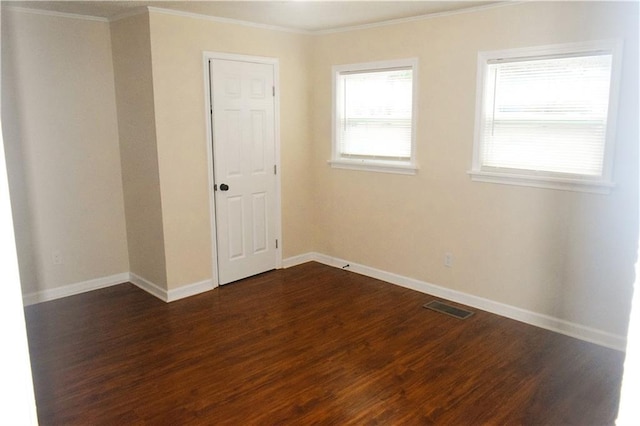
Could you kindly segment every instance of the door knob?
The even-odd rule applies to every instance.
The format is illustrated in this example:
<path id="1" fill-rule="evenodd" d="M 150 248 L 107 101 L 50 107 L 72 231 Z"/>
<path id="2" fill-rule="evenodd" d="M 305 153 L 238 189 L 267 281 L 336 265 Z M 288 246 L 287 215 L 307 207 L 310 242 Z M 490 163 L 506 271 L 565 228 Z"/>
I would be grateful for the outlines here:
<path id="1" fill-rule="evenodd" d="M 222 191 L 226 191 L 230 188 L 229 187 L 228 185 L 223 183 L 223 184 L 220 185 L 220 190 Z"/>

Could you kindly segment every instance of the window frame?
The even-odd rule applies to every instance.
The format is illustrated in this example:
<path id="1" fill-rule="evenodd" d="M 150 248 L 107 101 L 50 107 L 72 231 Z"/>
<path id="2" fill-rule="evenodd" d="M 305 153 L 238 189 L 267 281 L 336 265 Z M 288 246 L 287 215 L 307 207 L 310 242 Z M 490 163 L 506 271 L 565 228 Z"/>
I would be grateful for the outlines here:
<path id="1" fill-rule="evenodd" d="M 473 181 L 585 192 L 608 194 L 615 185 L 613 181 L 613 167 L 618 103 L 622 54 L 622 40 L 614 39 L 562 44 L 479 52 L 477 61 L 476 106 L 472 166 L 468 173 Z M 612 55 L 611 75 L 609 97 L 607 123 L 604 143 L 603 166 L 602 174 L 598 176 L 530 170 L 514 168 L 506 168 L 486 167 L 481 164 L 481 156 L 484 128 L 483 122 L 485 99 L 485 85 L 490 63 L 499 60 L 515 60 L 559 57 L 604 52 Z"/>
<path id="2" fill-rule="evenodd" d="M 336 65 L 332 66 L 332 151 L 331 158 L 328 162 L 332 168 L 358 170 L 415 175 L 419 169 L 416 160 L 416 135 L 418 110 L 417 106 L 418 92 L 418 57 L 401 59 L 351 64 Z M 411 134 L 411 156 L 409 161 L 383 160 L 366 158 L 356 159 L 342 158 L 339 150 L 338 105 L 339 100 L 338 87 L 341 74 L 363 72 L 382 72 L 399 68 L 412 68 L 412 111 Z"/>

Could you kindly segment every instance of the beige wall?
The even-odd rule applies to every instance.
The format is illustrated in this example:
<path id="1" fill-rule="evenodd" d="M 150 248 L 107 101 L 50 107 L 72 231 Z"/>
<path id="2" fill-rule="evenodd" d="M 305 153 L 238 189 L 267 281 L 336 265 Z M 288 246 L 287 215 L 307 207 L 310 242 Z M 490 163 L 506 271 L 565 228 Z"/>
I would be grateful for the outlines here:
<path id="1" fill-rule="evenodd" d="M 154 11 L 110 23 L 115 87 L 111 73 L 108 24 L 20 14 L 3 26 L 3 74 L 8 76 L 2 100 L 13 125 L 5 126 L 8 154 L 13 158 L 11 174 L 21 265 L 28 282 L 49 283 L 54 286 L 128 270 L 168 290 L 212 278 L 212 265 L 202 51 L 210 51 L 274 57 L 280 62 L 283 258 L 318 252 L 619 335 L 625 334 L 633 278 L 638 210 L 638 5 L 631 3 L 531 2 L 362 30 L 313 36 L 255 28 L 161 13 Z M 616 187 L 610 196 L 472 182 L 466 172 L 471 165 L 478 51 L 622 37 L 626 40 L 615 161 Z M 407 57 L 419 57 L 418 175 L 410 176 L 331 169 L 327 164 L 331 149 L 331 65 Z M 54 275 L 49 252 L 59 245 L 65 257 L 64 269 L 76 275 Z M 454 253 L 453 268 L 443 267 L 444 252 Z M 102 126 L 90 138 L 73 134 Z M 114 262 L 104 261 L 105 251 L 118 258 Z M 102 113 L 96 118 L 96 98 Z"/>
<path id="2" fill-rule="evenodd" d="M 280 108 L 283 232 L 284 258 L 311 251 L 314 246 L 308 230 L 312 225 L 313 198 L 310 192 L 311 176 L 307 169 L 310 163 L 311 147 L 308 125 L 309 109 L 308 103 L 309 47 L 310 37 L 293 33 L 274 31 L 151 12 L 151 52 L 153 67 L 153 84 L 166 256 L 168 289 L 212 278 L 212 260 L 208 176 L 205 102 L 203 60 L 203 51 L 221 52 L 272 57 L 279 59 L 281 102 Z"/>
<path id="3" fill-rule="evenodd" d="M 45 16 L 2 10 L 2 81 L 3 125 L 9 172 L 23 292 L 31 293 L 125 272 L 129 270 L 126 242 L 111 51 L 108 23 Z M 64 262 L 60 265 L 53 265 L 52 252 L 58 250 Z"/>
<path id="4" fill-rule="evenodd" d="M 312 124 L 314 139 L 313 168 L 318 216 L 316 237 L 316 251 L 434 284 L 619 335 L 625 335 L 632 287 L 638 211 L 638 6 L 631 3 L 573 3 L 530 2 L 486 10 L 357 31 L 334 33 L 314 39 Z M 466 173 L 471 167 L 474 126 L 477 51 L 621 37 L 625 40 L 624 62 L 615 161 L 615 188 L 609 196 L 473 182 Z M 331 154 L 331 65 L 409 57 L 419 57 L 419 106 L 416 155 L 421 169 L 416 177 L 332 169 L 326 163 Z M 453 268 L 443 267 L 444 252 L 454 254 Z"/>
<path id="5" fill-rule="evenodd" d="M 161 195 L 156 136 L 156 122 L 154 104 L 154 90 L 152 76 L 151 47 L 148 15 L 145 13 L 111 23 L 111 40 L 113 48 L 113 56 L 122 170 L 122 186 L 124 193 L 129 260 L 131 272 L 165 289 L 167 284 L 163 222 L 163 209 Z"/>

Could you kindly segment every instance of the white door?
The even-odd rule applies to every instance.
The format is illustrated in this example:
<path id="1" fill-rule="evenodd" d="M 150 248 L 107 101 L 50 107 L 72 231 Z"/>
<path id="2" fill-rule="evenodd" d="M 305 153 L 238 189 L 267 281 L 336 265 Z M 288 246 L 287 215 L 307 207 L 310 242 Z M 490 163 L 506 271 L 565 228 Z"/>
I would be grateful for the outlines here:
<path id="1" fill-rule="evenodd" d="M 213 147 L 218 274 L 219 284 L 225 284 L 276 268 L 276 177 L 274 94 L 274 65 L 268 64 L 218 59 L 210 59 L 210 68 Z"/>

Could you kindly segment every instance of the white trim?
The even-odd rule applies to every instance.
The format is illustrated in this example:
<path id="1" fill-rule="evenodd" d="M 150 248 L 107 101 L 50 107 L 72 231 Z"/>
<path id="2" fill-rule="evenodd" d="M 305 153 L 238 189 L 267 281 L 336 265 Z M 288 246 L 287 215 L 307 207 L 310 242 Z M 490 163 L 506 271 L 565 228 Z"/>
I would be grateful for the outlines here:
<path id="1" fill-rule="evenodd" d="M 471 169 L 468 173 L 473 181 L 554 189 L 604 194 L 608 194 L 615 185 L 613 181 L 613 173 L 616 127 L 623 48 L 623 39 L 610 39 L 517 48 L 477 52 L 476 97 L 472 159 Z M 546 57 L 558 55 L 562 56 L 593 52 L 606 51 L 611 53 L 613 60 L 612 64 L 607 127 L 604 144 L 603 165 L 602 175 L 595 178 L 579 175 L 568 175 L 564 177 L 561 173 L 545 172 L 535 172 L 527 170 L 490 168 L 482 165 L 481 150 L 484 132 L 483 125 L 485 93 L 485 81 L 487 77 L 488 64 L 496 60 Z"/>
<path id="2" fill-rule="evenodd" d="M 276 250 L 276 269 L 282 268 L 283 243 L 282 222 L 282 181 L 281 177 L 282 173 L 281 160 L 281 139 L 280 116 L 280 109 L 281 97 L 280 99 L 279 59 L 275 58 L 260 58 L 264 61 L 270 60 L 274 68 L 274 85 L 275 89 L 274 98 L 274 118 L 275 158 L 274 160 L 276 168 L 276 210 L 275 212 L 276 218 L 275 228 L 276 238 L 278 242 Z"/>
<path id="3" fill-rule="evenodd" d="M 204 99 L 205 103 L 204 108 L 206 128 L 206 134 L 207 166 L 209 189 L 208 193 L 210 214 L 209 216 L 212 253 L 212 279 L 214 287 L 219 287 L 217 258 L 218 258 L 216 225 L 215 212 L 215 190 L 214 192 L 215 179 L 213 171 L 213 134 L 212 111 L 213 105 L 211 97 L 211 93 L 210 68 L 208 52 L 203 52 Z"/>
<path id="4" fill-rule="evenodd" d="M 138 8 L 133 8 L 117 14 L 108 18 L 109 23 L 110 22 L 114 22 L 131 17 L 141 15 L 149 12 L 147 7 L 136 7 Z"/>
<path id="5" fill-rule="evenodd" d="M 130 282 L 146 292 L 167 303 L 173 302 L 185 298 L 207 292 L 214 289 L 218 285 L 214 283 L 214 279 L 209 279 L 175 288 L 167 291 L 156 284 L 134 273 L 130 273 Z"/>
<path id="6" fill-rule="evenodd" d="M 470 7 L 452 11 L 438 12 L 404 18 L 388 20 L 366 24 L 342 27 L 333 29 L 311 31 L 311 34 L 316 35 L 322 35 L 370 29 L 425 20 L 462 14 L 479 12 L 492 9 L 501 8 L 506 6 L 510 6 L 529 2 L 526 0 L 519 0 L 514 1 L 501 1 L 497 3 L 486 5 Z"/>
<path id="7" fill-rule="evenodd" d="M 327 160 L 328 164 L 330 164 L 332 168 L 365 171 L 369 171 L 398 174 L 413 175 L 417 174 L 419 167 L 415 164 L 395 164 L 391 162 L 377 162 L 374 160 L 357 160 L 335 159 L 333 160 Z"/>
<path id="8" fill-rule="evenodd" d="M 586 341 L 623 352 L 626 347 L 626 337 L 614 334 L 586 326 L 520 308 L 477 296 L 443 287 L 415 279 L 384 271 L 349 261 L 313 252 L 286 259 L 283 263 L 289 267 L 312 260 L 333 267 L 350 271 L 434 296 L 456 302 L 528 324 Z"/>
<path id="9" fill-rule="evenodd" d="M 612 188 L 616 186 L 613 182 L 599 181 L 595 181 L 591 182 L 587 180 L 558 178 L 546 176 L 542 176 L 519 174 L 511 174 L 472 170 L 467 172 L 471 177 L 472 181 L 481 182 L 533 187 L 549 189 L 564 190 L 601 194 L 610 194 Z"/>
<path id="10" fill-rule="evenodd" d="M 136 8 L 113 16 L 109 18 L 51 11 L 42 9 L 36 9 L 13 6 L 3 6 L 3 10 L 12 11 L 17 11 L 48 16 L 52 16 L 103 22 L 113 22 L 147 12 L 152 12 L 183 17 L 237 25 L 268 30 L 309 35 L 322 35 L 345 32 L 368 29 L 437 18 L 476 12 L 520 4 L 527 1 L 505 1 L 497 3 L 473 7 L 452 11 L 439 12 L 404 18 L 395 19 L 360 25 L 349 26 L 323 30 L 303 30 L 275 25 L 263 24 L 247 21 L 201 14 L 168 9 L 151 6 Z"/>
<path id="11" fill-rule="evenodd" d="M 15 6 L 3 6 L 2 9 L 9 12 L 17 12 L 29 14 L 63 18 L 76 19 L 91 21 L 95 21 L 99 22 L 108 23 L 109 19 L 100 17 L 85 15 L 71 13 L 59 12 L 41 9 L 37 9 L 27 8 Z"/>
<path id="12" fill-rule="evenodd" d="M 206 129 L 207 163 L 208 169 L 209 191 L 210 221 L 212 252 L 212 284 L 214 288 L 219 285 L 217 259 L 218 255 L 215 214 L 215 193 L 214 188 L 215 180 L 213 170 L 213 131 L 210 112 L 212 107 L 209 60 L 216 59 L 273 65 L 275 94 L 274 99 L 274 162 L 277 170 L 275 188 L 276 205 L 275 218 L 275 238 L 279 243 L 275 251 L 275 269 L 282 268 L 282 189 L 282 181 L 280 127 L 280 95 L 279 58 L 219 52 L 203 51 L 203 57 L 204 98 L 205 102 L 204 106 Z"/>
<path id="13" fill-rule="evenodd" d="M 171 302 L 185 298 L 203 293 L 212 290 L 216 287 L 214 284 L 213 279 L 208 279 L 196 283 L 190 284 L 173 289 L 166 292 L 167 296 L 167 302 Z"/>
<path id="14" fill-rule="evenodd" d="M 622 39 L 606 39 L 602 40 L 594 40 L 535 46 L 520 47 L 478 52 L 478 56 L 482 63 L 498 59 L 500 60 L 511 59 L 525 59 L 559 55 L 560 57 L 569 56 L 574 54 L 598 52 L 599 51 L 609 51 L 615 54 L 621 54 L 622 43 Z"/>
<path id="15" fill-rule="evenodd" d="M 284 259 L 281 267 L 288 268 L 311 261 L 315 261 L 330 266 L 378 279 L 427 294 L 459 303 L 579 339 L 623 352 L 626 347 L 626 337 L 527 310 L 477 296 L 443 287 L 437 285 L 315 252 L 311 252 Z M 214 279 L 208 279 L 167 291 L 148 280 L 134 273 L 121 273 L 52 289 L 23 295 L 23 302 L 25 306 L 61 298 L 129 282 L 150 294 L 167 303 L 209 291 L 215 288 Z"/>
<path id="16" fill-rule="evenodd" d="M 203 57 L 206 62 L 210 59 L 217 59 L 233 61 L 248 62 L 273 65 L 278 65 L 279 59 L 274 57 L 259 56 L 253 55 L 248 55 L 232 53 L 220 52 L 207 51 L 203 51 Z"/>
<path id="17" fill-rule="evenodd" d="M 169 296 L 167 291 L 150 281 L 134 273 L 130 273 L 130 277 L 129 282 L 130 282 L 139 288 L 161 300 L 165 302 L 169 302 Z"/>
<path id="18" fill-rule="evenodd" d="M 167 303 L 209 291 L 215 288 L 213 279 L 209 279 L 179 287 L 168 291 L 148 280 L 134 273 L 126 272 L 72 284 L 56 288 L 25 294 L 23 296 L 23 305 L 26 306 L 75 295 L 129 282 L 152 295 Z"/>
<path id="19" fill-rule="evenodd" d="M 274 25 L 264 24 L 247 21 L 201 14 L 161 8 L 151 6 L 147 6 L 148 11 L 156 13 L 209 21 L 227 24 L 231 24 L 255 28 L 274 31 L 303 34 L 309 35 L 314 33 L 313 32 L 278 26 Z"/>
<path id="20" fill-rule="evenodd" d="M 302 264 L 312 261 L 318 261 L 319 253 L 309 252 L 311 253 L 307 253 L 287 258 L 283 260 L 283 268 L 288 268 Z"/>
<path id="21" fill-rule="evenodd" d="M 23 295 L 23 303 L 25 306 L 48 301 L 83 293 L 128 282 L 130 277 L 130 273 L 121 273 L 113 275 L 89 280 L 71 284 L 60 287 L 29 293 Z"/>
<path id="22" fill-rule="evenodd" d="M 416 161 L 417 151 L 417 135 L 419 111 L 418 107 L 419 89 L 419 59 L 415 57 L 360 63 L 336 65 L 332 66 L 332 143 L 331 158 L 328 162 L 333 168 L 413 175 L 417 174 L 418 166 Z M 411 157 L 409 161 L 384 161 L 366 158 L 362 159 L 348 159 L 341 156 L 338 148 L 339 132 L 337 120 L 338 114 L 342 115 L 340 104 L 344 96 L 343 91 L 338 85 L 339 75 L 356 72 L 382 71 L 395 68 L 411 68 L 412 74 L 412 107 L 411 130 Z"/>

